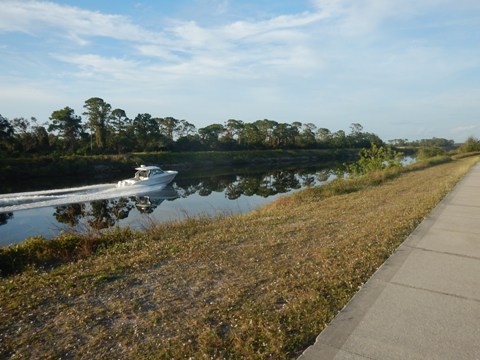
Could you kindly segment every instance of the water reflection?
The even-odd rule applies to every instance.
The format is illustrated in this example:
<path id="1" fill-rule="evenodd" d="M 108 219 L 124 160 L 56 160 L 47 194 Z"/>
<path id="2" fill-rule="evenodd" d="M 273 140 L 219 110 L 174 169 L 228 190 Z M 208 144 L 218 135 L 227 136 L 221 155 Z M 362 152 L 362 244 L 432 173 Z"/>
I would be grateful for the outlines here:
<path id="1" fill-rule="evenodd" d="M 86 219 L 89 226 L 98 230 L 108 228 L 114 226 L 120 220 L 127 218 L 134 206 L 128 198 L 118 198 L 118 199 L 108 200 L 98 200 L 87 203 L 69 204 L 55 207 L 55 211 L 54 216 L 58 222 L 73 227 L 77 226 L 83 219 Z"/>
<path id="2" fill-rule="evenodd" d="M 134 200 L 135 206 L 139 212 L 143 213 L 148 214 L 152 213 L 163 201 L 168 200 L 170 201 L 180 197 L 179 193 L 171 185 L 162 190 L 146 194 L 139 196 L 135 196 Z"/>
<path id="3" fill-rule="evenodd" d="M 267 198 L 323 183 L 336 176 L 338 171 L 332 167 L 324 168 L 313 167 L 300 169 L 279 169 L 268 171 L 258 169 L 256 173 L 246 172 L 229 173 L 210 176 L 194 176 L 185 172 L 176 178 L 174 183 L 160 190 L 136 195 L 126 195 L 122 197 L 105 199 L 97 199 L 88 202 L 65 204 L 49 207 L 41 211 L 37 209 L 21 210 L 17 216 L 30 216 L 35 224 L 35 235 L 48 232 L 47 225 L 51 231 L 52 223 L 46 217 L 49 209 L 53 209 L 49 216 L 55 219 L 56 223 L 68 228 L 75 228 L 85 226 L 100 230 L 114 226 L 135 225 L 141 222 L 140 216 L 144 214 L 154 215 L 156 219 L 167 218 L 173 219 L 173 214 L 172 206 L 167 206 L 165 210 L 156 211 L 166 201 L 174 201 L 179 199 L 177 210 L 189 216 L 194 212 L 200 213 L 199 206 L 205 209 L 217 207 L 219 197 L 224 199 L 221 206 L 229 203 L 233 211 L 248 211 L 251 206 L 244 203 L 250 203 L 256 206 L 267 202 Z M 0 233 L 22 232 L 21 220 L 15 221 L 16 212 L 0 213 L 0 226 L 13 223 L 4 229 Z M 206 198 L 204 202 L 199 199 Z M 244 200 L 248 198 L 253 200 Z"/>
<path id="4" fill-rule="evenodd" d="M 324 169 L 315 171 L 306 169 L 302 170 L 295 170 L 278 170 L 266 173 L 233 175 L 222 175 L 205 178 L 199 180 L 179 179 L 176 183 L 176 189 L 181 197 L 186 197 L 193 194 L 198 194 L 201 196 L 208 196 L 213 192 L 224 192 L 227 199 L 234 200 L 243 195 L 248 196 L 257 195 L 266 198 L 281 193 L 286 193 L 304 187 L 312 186 L 327 181 L 336 171 L 333 169 Z"/>
<path id="5" fill-rule="evenodd" d="M 10 213 L 0 213 L 0 226 L 3 225 L 5 225 L 8 221 L 9 219 L 13 218 L 13 213 L 9 212 Z"/>

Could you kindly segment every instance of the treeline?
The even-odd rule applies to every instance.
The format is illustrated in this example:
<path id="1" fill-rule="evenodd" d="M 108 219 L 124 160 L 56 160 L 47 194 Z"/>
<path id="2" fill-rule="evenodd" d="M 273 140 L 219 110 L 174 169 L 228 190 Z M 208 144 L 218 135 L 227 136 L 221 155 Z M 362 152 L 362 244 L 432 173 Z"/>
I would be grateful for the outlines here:
<path id="1" fill-rule="evenodd" d="M 450 149 L 450 150 L 455 148 L 455 144 L 454 140 L 451 140 L 443 138 L 438 138 L 434 137 L 430 139 L 423 139 L 411 141 L 407 139 L 395 139 L 387 141 L 392 145 L 398 147 L 418 147 L 416 148 L 425 147 L 438 147 L 446 149 Z"/>
<path id="2" fill-rule="evenodd" d="M 138 114 L 131 120 L 123 109 L 115 108 L 100 98 L 94 97 L 85 101 L 83 117 L 76 115 L 74 109 L 67 107 L 52 112 L 48 122 L 41 124 L 34 118 L 15 118 L 10 120 L 0 115 L 0 151 L 8 155 L 23 154 L 52 153 L 105 154 L 169 150 L 173 151 L 291 149 L 337 148 L 362 148 L 374 143 L 380 146 L 384 143 L 377 135 L 363 131 L 363 126 L 357 123 L 351 124 L 349 134 L 342 130 L 332 132 L 326 128 L 319 128 L 311 123 L 294 122 L 290 124 L 267 119 L 259 120 L 249 123 L 241 120 L 229 119 L 222 124 L 216 123 L 197 129 L 195 125 L 185 120 L 180 120 L 173 117 L 155 117 L 147 113 Z"/>

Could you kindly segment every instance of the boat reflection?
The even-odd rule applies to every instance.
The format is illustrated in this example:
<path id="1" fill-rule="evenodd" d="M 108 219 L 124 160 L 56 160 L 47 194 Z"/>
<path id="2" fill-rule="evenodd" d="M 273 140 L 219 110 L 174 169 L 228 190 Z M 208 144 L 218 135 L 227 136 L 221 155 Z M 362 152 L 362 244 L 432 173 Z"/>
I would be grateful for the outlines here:
<path id="1" fill-rule="evenodd" d="M 60 223 L 65 224 L 71 227 L 75 227 L 84 221 L 91 227 L 98 230 L 108 228 L 118 224 L 120 220 L 127 218 L 132 210 L 136 208 L 139 212 L 148 214 L 153 212 L 164 200 L 172 200 L 180 196 L 172 186 L 168 186 L 158 190 L 138 195 L 113 199 L 106 199 L 93 201 L 86 203 L 76 203 L 65 205 L 55 207 L 54 217 Z"/>
<path id="2" fill-rule="evenodd" d="M 168 200 L 170 201 L 180 197 L 178 193 L 171 185 L 161 190 L 146 194 L 135 196 L 135 206 L 139 212 L 149 214 L 153 212 L 163 201 Z"/>
<path id="3" fill-rule="evenodd" d="M 266 198 L 279 194 L 286 193 L 306 187 L 318 185 L 327 181 L 338 175 L 337 169 L 331 167 L 323 168 L 314 167 L 310 168 L 293 169 L 263 170 L 259 169 L 257 173 L 238 173 L 231 173 L 216 175 L 208 174 L 208 176 L 179 175 L 171 185 L 162 186 L 151 192 L 146 192 L 114 198 L 100 199 L 92 201 L 53 206 L 54 211 L 53 216 L 58 223 L 66 225 L 71 228 L 85 225 L 98 230 L 120 225 L 121 220 L 127 219 L 134 211 L 136 215 L 121 224 L 127 225 L 131 222 L 138 221 L 138 214 L 151 214 L 165 201 L 173 201 L 179 198 L 185 199 L 193 195 L 207 197 L 215 193 L 223 193 L 226 200 L 236 200 L 243 196 L 249 197 L 254 196 Z M 4 213 L 0 218 L 0 226 L 10 222 L 15 222 L 13 213 Z"/>

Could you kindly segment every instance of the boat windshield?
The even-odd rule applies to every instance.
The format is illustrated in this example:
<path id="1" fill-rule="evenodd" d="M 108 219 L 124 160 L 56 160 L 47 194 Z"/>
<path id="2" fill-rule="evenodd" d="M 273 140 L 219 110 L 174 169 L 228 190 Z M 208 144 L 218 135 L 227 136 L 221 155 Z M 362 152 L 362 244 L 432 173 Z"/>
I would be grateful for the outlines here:
<path id="1" fill-rule="evenodd" d="M 140 170 L 135 173 L 135 178 L 144 178 L 148 177 L 149 173 L 148 171 Z"/>

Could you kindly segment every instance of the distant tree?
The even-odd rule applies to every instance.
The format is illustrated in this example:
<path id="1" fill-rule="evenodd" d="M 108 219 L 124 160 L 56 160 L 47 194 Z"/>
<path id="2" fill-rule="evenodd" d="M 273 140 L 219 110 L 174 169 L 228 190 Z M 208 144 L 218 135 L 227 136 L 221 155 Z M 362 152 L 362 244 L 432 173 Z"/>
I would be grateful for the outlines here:
<path id="1" fill-rule="evenodd" d="M 169 139 L 164 136 L 160 132 L 157 121 L 148 113 L 138 114 L 133 121 L 132 126 L 133 131 L 136 142 L 136 147 L 138 150 L 149 151 L 159 150 L 165 148 L 165 146 L 169 144 Z"/>
<path id="2" fill-rule="evenodd" d="M 133 145 L 133 141 L 128 135 L 128 131 L 131 121 L 126 114 L 126 112 L 122 109 L 117 108 L 111 111 L 109 124 L 108 129 L 109 134 L 107 143 L 109 147 L 115 149 L 117 153 L 122 153 L 131 149 Z"/>
<path id="3" fill-rule="evenodd" d="M 188 135 L 180 137 L 175 143 L 174 145 L 174 149 L 180 151 L 197 151 L 204 150 L 205 146 L 202 142 L 201 137 L 197 134 L 193 134 L 195 135 Z"/>
<path id="4" fill-rule="evenodd" d="M 111 129 L 114 134 L 118 134 L 126 132 L 126 130 L 130 122 L 130 120 L 127 116 L 125 111 L 122 109 L 117 108 L 117 109 L 112 110 L 110 114 L 110 120 L 109 124 Z"/>
<path id="5" fill-rule="evenodd" d="M 33 129 L 33 133 L 35 140 L 36 145 L 36 149 L 43 152 L 48 151 L 50 148 L 49 134 L 44 126 L 35 126 Z"/>
<path id="6" fill-rule="evenodd" d="M 97 97 L 93 97 L 85 101 L 84 109 L 85 107 L 86 111 L 82 114 L 87 116 L 89 120 L 89 125 L 91 130 L 95 136 L 95 143 L 97 147 L 101 149 L 105 148 L 106 144 L 107 130 L 107 124 L 110 117 L 111 109 L 111 105 L 107 103 L 102 99 Z"/>
<path id="7" fill-rule="evenodd" d="M 29 127 L 29 121 L 26 119 L 22 117 L 18 117 L 20 118 L 14 118 L 11 122 L 12 126 L 14 129 L 14 131 L 16 134 L 25 133 L 28 131 Z"/>
<path id="8" fill-rule="evenodd" d="M 195 125 L 192 124 L 185 120 L 180 120 L 180 124 L 178 130 L 177 130 L 179 138 L 187 136 L 193 135 L 196 133 L 196 129 Z"/>
<path id="9" fill-rule="evenodd" d="M 211 149 L 219 149 L 220 141 L 220 136 L 224 133 L 225 129 L 222 124 L 212 124 L 206 127 L 198 129 L 198 132 L 201 138 L 203 143 Z"/>
<path id="10" fill-rule="evenodd" d="M 277 148 L 283 148 L 290 147 L 295 145 L 296 137 L 299 135 L 298 128 L 287 123 L 277 123 L 273 130 L 272 134 L 272 138 L 273 146 Z"/>
<path id="11" fill-rule="evenodd" d="M 447 149 L 452 149 L 456 146 L 454 140 L 450 140 L 442 138 L 438 138 L 434 137 L 430 139 L 422 139 L 410 142 L 405 145 L 407 145 L 415 147 L 441 147 Z"/>
<path id="12" fill-rule="evenodd" d="M 392 145 L 392 146 L 403 147 L 408 145 L 408 139 L 391 139 L 393 140 L 388 140 L 388 143 Z"/>
<path id="13" fill-rule="evenodd" d="M 358 142 L 357 147 L 366 147 L 370 145 L 368 144 L 374 144 L 378 147 L 384 146 L 385 144 L 383 140 L 377 135 L 372 133 L 366 132 L 362 134 L 361 141 Z"/>
<path id="14" fill-rule="evenodd" d="M 181 121 L 173 117 L 166 117 L 164 118 L 158 118 L 156 119 L 160 130 L 161 135 L 162 134 L 168 139 L 172 142 L 174 141 L 174 136 L 178 131 L 181 127 Z"/>
<path id="15" fill-rule="evenodd" d="M 268 147 L 274 147 L 276 141 L 274 138 L 274 131 L 278 124 L 276 121 L 267 119 L 262 119 L 264 120 L 258 120 L 254 122 L 254 124 L 257 128 L 259 132 L 262 136 L 263 137 L 262 142 Z"/>
<path id="16" fill-rule="evenodd" d="M 23 152 L 32 152 L 36 150 L 37 146 L 37 142 L 32 128 L 31 123 L 36 124 L 37 120 L 33 117 L 29 120 L 20 116 L 19 118 L 14 118 L 11 123 L 14 129 L 15 146 L 18 151 Z"/>
<path id="17" fill-rule="evenodd" d="M 332 139 L 332 134 L 330 130 L 326 128 L 320 128 L 315 132 L 317 142 L 320 147 L 329 147 L 331 143 Z"/>
<path id="18" fill-rule="evenodd" d="M 474 152 L 480 151 L 480 140 L 475 137 L 471 136 L 465 141 L 465 143 L 460 146 L 459 151 L 463 153 Z"/>
<path id="19" fill-rule="evenodd" d="M 363 130 L 363 126 L 361 124 L 357 123 L 352 123 L 350 126 L 351 131 L 351 135 L 356 136 L 360 135 L 361 134 Z"/>
<path id="20" fill-rule="evenodd" d="M 315 136 L 316 126 L 312 123 L 305 123 L 307 124 L 303 124 L 303 128 L 300 137 L 301 146 L 307 148 L 311 148 L 315 146 L 316 144 L 316 140 Z"/>
<path id="21" fill-rule="evenodd" d="M 349 146 L 349 142 L 344 130 L 339 130 L 333 134 L 331 142 L 334 147 L 339 148 L 345 148 Z"/>
<path id="22" fill-rule="evenodd" d="M 1 115 L 0 116 L 0 148 L 8 149 L 11 147 L 13 140 L 14 133 L 14 129 L 9 120 Z"/>
<path id="23" fill-rule="evenodd" d="M 249 149 L 259 149 L 264 147 L 264 140 L 265 140 L 264 136 L 260 131 L 255 123 L 245 123 L 243 128 L 240 133 L 241 145 L 243 145 Z"/>
<path id="24" fill-rule="evenodd" d="M 238 144 L 242 144 L 242 133 L 244 129 L 244 122 L 240 120 L 230 119 L 225 122 L 225 129 L 226 137 L 233 140 Z"/>
<path id="25" fill-rule="evenodd" d="M 60 136 L 64 140 L 66 148 L 71 152 L 75 150 L 77 146 L 77 140 L 79 136 L 82 129 L 81 122 L 81 117 L 74 114 L 74 110 L 67 106 L 63 109 L 52 112 L 50 119 L 52 123 L 49 126 L 48 131 L 58 131 Z"/>

